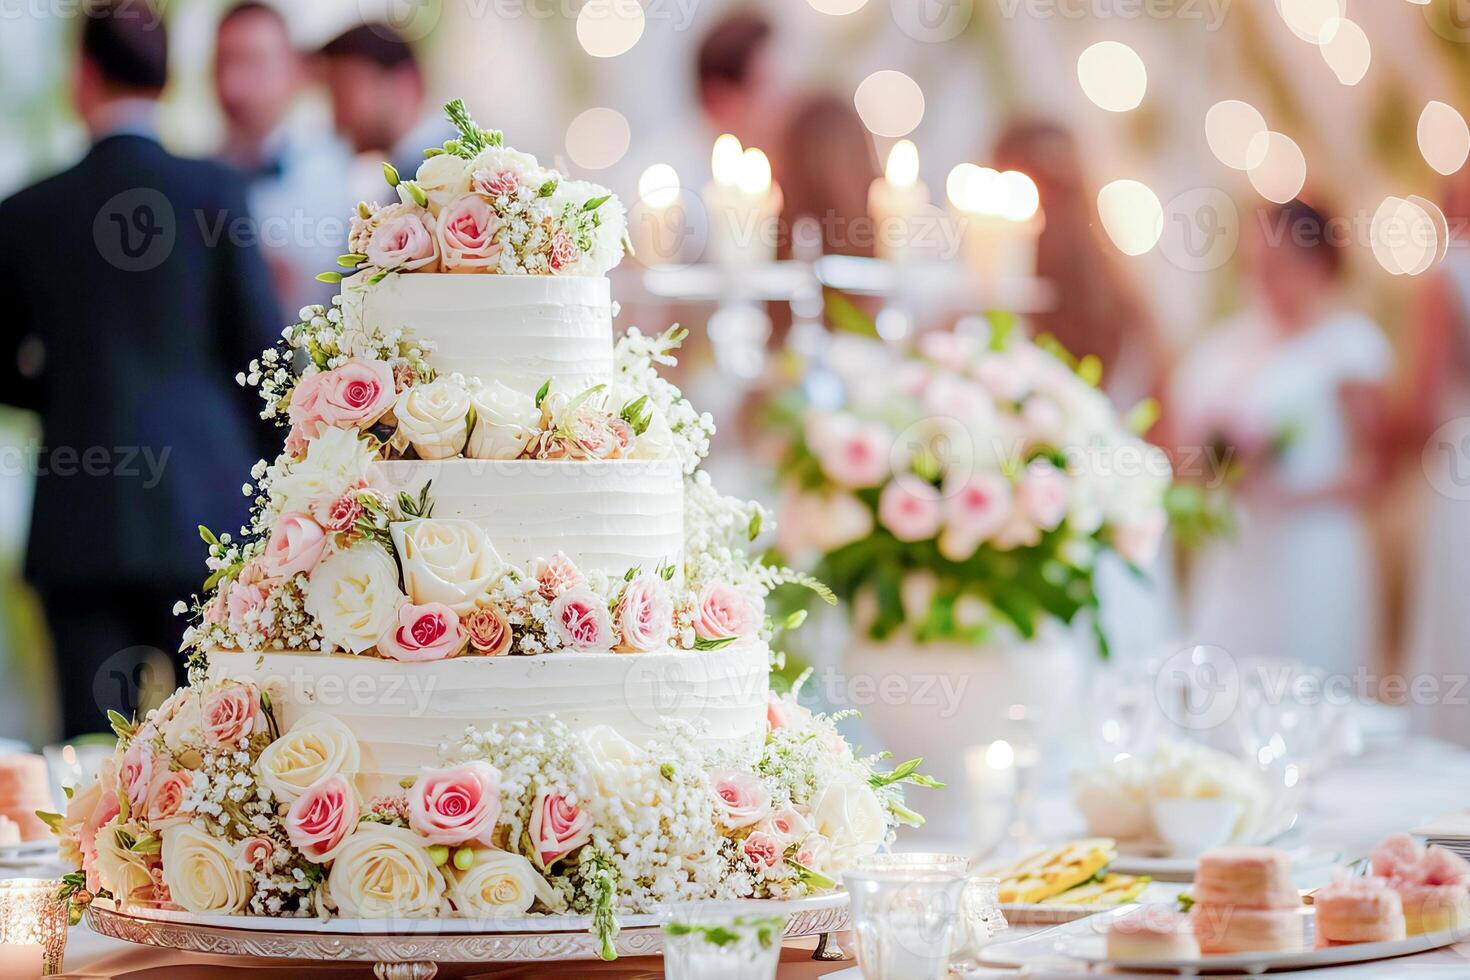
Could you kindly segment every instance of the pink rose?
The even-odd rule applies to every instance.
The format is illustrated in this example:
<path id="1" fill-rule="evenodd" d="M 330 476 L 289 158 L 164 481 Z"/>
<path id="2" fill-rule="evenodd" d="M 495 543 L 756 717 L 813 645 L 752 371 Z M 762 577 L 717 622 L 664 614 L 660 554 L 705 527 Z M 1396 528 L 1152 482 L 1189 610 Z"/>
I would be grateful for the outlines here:
<path id="1" fill-rule="evenodd" d="M 266 607 L 269 595 L 268 587 L 261 584 L 251 584 L 237 579 L 229 587 L 226 599 L 226 608 L 230 626 L 238 632 L 247 632 L 254 626 L 258 626 L 258 616 Z"/>
<path id="2" fill-rule="evenodd" d="M 700 639 L 714 641 L 755 636 L 758 628 L 756 610 L 749 598 L 733 587 L 725 583 L 716 582 L 706 584 L 698 596 L 694 626 L 696 634 Z"/>
<path id="3" fill-rule="evenodd" d="M 307 451 L 309 438 L 306 430 L 307 423 L 293 423 L 287 435 L 284 448 L 287 455 L 294 459 L 300 460 Z"/>
<path id="4" fill-rule="evenodd" d="M 818 833 L 811 833 L 805 837 L 792 857 L 793 861 L 805 868 L 815 870 L 821 868 L 825 863 L 830 847 L 830 841 L 825 835 Z"/>
<path id="5" fill-rule="evenodd" d="M 318 864 L 325 864 L 333 858 L 341 845 L 356 828 L 360 813 L 360 804 L 356 793 L 348 778 L 337 773 L 313 784 L 290 805 L 284 825 L 290 843 L 307 859 Z"/>
<path id="6" fill-rule="evenodd" d="M 516 174 L 508 169 L 497 172 L 483 171 L 475 171 L 472 177 L 472 189 L 493 199 L 501 197 L 512 198 L 516 196 L 520 183 Z"/>
<path id="7" fill-rule="evenodd" d="M 571 587 L 584 584 L 585 579 L 581 572 L 565 554 L 558 552 L 549 559 L 537 561 L 534 573 L 539 585 L 540 596 L 548 600 L 552 600 Z"/>
<path id="8" fill-rule="evenodd" d="M 367 512 L 359 497 L 364 487 L 360 484 L 347 490 L 330 503 L 323 513 L 323 529 L 336 533 L 345 533 L 353 530 L 361 517 Z"/>
<path id="9" fill-rule="evenodd" d="M 802 706 L 790 695 L 778 695 L 771 691 L 768 695 L 767 719 L 770 729 L 775 730 L 803 725 L 811 720 L 812 715 L 810 710 Z"/>
<path id="10" fill-rule="evenodd" d="M 292 394 L 289 415 L 293 423 L 302 425 L 306 434 L 314 438 L 319 432 L 319 423 L 341 428 L 366 428 L 376 423 L 395 403 L 393 370 L 386 362 L 374 359 L 352 357 L 332 370 L 316 372 L 303 377 Z"/>
<path id="11" fill-rule="evenodd" d="M 463 196 L 446 207 L 439 216 L 437 229 L 443 270 L 447 272 L 471 272 L 496 268 L 503 248 L 495 238 L 503 223 L 485 198 L 476 192 Z"/>
<path id="12" fill-rule="evenodd" d="M 768 834 L 758 830 L 747 836 L 742 845 L 742 855 L 747 865 L 753 870 L 758 872 L 773 869 L 782 863 L 782 849 L 775 839 Z"/>
<path id="13" fill-rule="evenodd" d="M 789 806 L 775 812 L 760 825 L 760 829 L 776 840 L 783 852 L 785 848 L 803 838 L 812 830 L 807 818 L 791 806 Z"/>
<path id="14" fill-rule="evenodd" d="M 241 841 L 235 864 L 236 868 L 243 871 L 258 871 L 266 868 L 274 855 L 275 849 L 275 844 L 270 838 L 255 836 Z"/>
<path id="15" fill-rule="evenodd" d="M 170 771 L 160 767 L 149 788 L 146 812 L 147 822 L 155 831 L 170 823 L 180 822 L 188 818 L 180 814 L 186 796 L 192 784 L 192 773 L 186 770 Z"/>
<path id="16" fill-rule="evenodd" d="M 550 610 L 553 622 L 565 646 L 582 651 L 606 651 L 611 649 L 613 642 L 611 622 L 606 603 L 585 586 L 579 585 L 564 592 L 553 601 Z"/>
<path id="17" fill-rule="evenodd" d="M 268 727 L 266 718 L 260 706 L 260 696 L 253 686 L 242 684 L 229 684 L 210 693 L 203 702 L 203 727 L 207 740 L 214 746 L 238 746 L 253 735 L 266 732 Z"/>
<path id="18" fill-rule="evenodd" d="M 616 624 L 621 640 L 616 649 L 621 652 L 647 652 L 667 646 L 672 627 L 673 607 L 665 582 L 657 576 L 641 575 L 626 586 L 616 611 Z"/>
<path id="19" fill-rule="evenodd" d="M 1004 528 L 1011 515 L 1013 495 L 1010 480 L 999 474 L 981 472 L 953 487 L 947 486 L 948 495 L 944 502 L 946 525 L 940 541 L 940 552 L 951 561 L 964 561 L 974 554 L 977 548 Z"/>
<path id="20" fill-rule="evenodd" d="M 1153 562 L 1158 554 L 1167 525 L 1167 514 L 1161 509 L 1155 509 L 1135 520 L 1118 524 L 1112 529 L 1112 544 L 1122 558 L 1134 565 L 1145 566 Z"/>
<path id="21" fill-rule="evenodd" d="M 915 478 L 909 478 L 894 481 L 885 486 L 880 495 L 878 509 L 878 521 L 900 541 L 913 542 L 931 539 L 937 535 L 943 522 L 943 509 L 941 497 L 937 489 Z"/>
<path id="22" fill-rule="evenodd" d="M 211 625 L 222 625 L 228 622 L 228 601 L 225 595 L 217 594 L 204 606 L 203 617 L 204 623 Z"/>
<path id="23" fill-rule="evenodd" d="M 720 770 L 711 773 L 717 818 L 724 827 L 733 830 L 756 824 L 766 817 L 770 811 L 769 793 L 761 780 L 751 773 L 735 770 Z"/>
<path id="24" fill-rule="evenodd" d="M 272 529 L 262 561 L 263 567 L 271 576 L 285 578 L 310 572 L 320 560 L 327 545 L 327 537 L 321 526 L 307 513 L 291 512 L 280 516 Z"/>
<path id="25" fill-rule="evenodd" d="M 592 823 L 591 815 L 569 803 L 563 796 L 542 790 L 533 802 L 528 830 L 536 862 L 543 871 L 548 871 L 551 865 L 586 844 L 590 838 Z"/>
<path id="26" fill-rule="evenodd" d="M 421 662 L 442 660 L 457 654 L 466 643 L 467 637 L 457 614 L 446 605 L 439 603 L 416 605 L 405 599 L 400 604 L 396 615 L 377 643 L 378 652 L 387 657 L 404 662 Z"/>
<path id="27" fill-rule="evenodd" d="M 75 794 L 67 811 L 67 823 L 77 825 L 77 844 L 82 857 L 82 870 L 87 874 L 87 889 L 95 893 L 101 885 L 94 865 L 97 857 L 96 842 L 98 831 L 120 813 L 117 776 L 114 762 L 107 758 L 100 767 L 96 794 L 89 791 Z M 96 798 L 91 807 L 87 806 L 93 794 Z"/>
<path id="28" fill-rule="evenodd" d="M 1042 530 L 1050 530 L 1058 526 L 1066 515 L 1069 503 L 1069 491 L 1067 478 L 1054 464 L 1044 459 L 1037 459 L 1028 464 L 1016 492 L 1016 507 L 1029 521 Z"/>
<path id="29" fill-rule="evenodd" d="M 849 416 L 836 416 L 807 435 L 809 440 L 816 434 L 817 440 L 811 447 L 824 473 L 839 486 L 850 489 L 878 486 L 889 474 L 889 453 L 893 440 L 887 428 L 881 424 L 863 423 Z"/>
<path id="30" fill-rule="evenodd" d="M 431 271 L 438 257 L 438 252 L 434 217 L 428 212 L 415 206 L 401 205 L 384 209 L 391 213 L 376 222 L 366 249 L 369 264 L 382 269 L 397 269 L 403 271 Z"/>
<path id="31" fill-rule="evenodd" d="M 500 814 L 500 773 L 484 761 L 473 761 L 451 768 L 423 771 L 408 793 L 409 825 L 431 844 L 457 845 L 473 841 L 491 847 L 496 823 Z"/>
<path id="32" fill-rule="evenodd" d="M 155 764 L 154 750 L 147 740 L 135 737 L 124 753 L 119 774 L 122 790 L 129 803 L 131 812 L 140 814 L 146 812 L 146 804 L 148 792 L 151 785 Z"/>
<path id="33" fill-rule="evenodd" d="M 513 637 L 511 628 L 503 615 L 497 610 L 490 608 L 477 608 L 470 611 L 462 620 L 462 625 L 468 636 L 470 645 L 477 653 L 487 656 L 502 656 L 509 652 Z"/>
<path id="34" fill-rule="evenodd" d="M 553 234 L 548 260 L 550 267 L 554 272 L 559 271 L 575 262 L 579 255 L 579 251 L 570 236 L 563 230 L 558 230 Z"/>

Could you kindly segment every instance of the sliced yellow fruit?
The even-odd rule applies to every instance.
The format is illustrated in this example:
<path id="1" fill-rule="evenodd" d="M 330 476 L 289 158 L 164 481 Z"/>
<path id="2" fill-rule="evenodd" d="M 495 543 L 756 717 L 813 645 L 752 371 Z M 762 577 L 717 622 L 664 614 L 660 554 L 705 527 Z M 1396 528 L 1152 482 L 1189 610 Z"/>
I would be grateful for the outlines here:
<path id="1" fill-rule="evenodd" d="M 1101 879 L 1081 884 L 1057 896 L 1046 900 L 1045 904 L 1077 906 L 1098 906 L 1121 905 L 1136 899 L 1153 879 L 1146 876 L 1132 876 L 1115 873 L 1107 873 Z"/>
<path id="2" fill-rule="evenodd" d="M 1116 858 L 1116 844 L 1111 838 L 1096 838 L 1069 842 L 1035 852 L 1013 863 L 997 865 L 983 872 L 1000 880 L 999 898 L 1002 903 L 1017 904 L 1038 904 L 1091 879 L 1111 863 Z"/>

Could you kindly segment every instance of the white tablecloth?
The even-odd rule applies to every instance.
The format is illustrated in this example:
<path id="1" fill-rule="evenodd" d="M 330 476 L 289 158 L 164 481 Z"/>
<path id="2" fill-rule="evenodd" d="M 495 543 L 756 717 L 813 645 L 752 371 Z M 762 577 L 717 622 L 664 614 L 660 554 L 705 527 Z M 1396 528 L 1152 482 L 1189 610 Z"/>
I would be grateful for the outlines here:
<path id="1" fill-rule="evenodd" d="M 1470 807 L 1470 752 L 1421 738 L 1370 742 L 1366 754 L 1320 776 L 1303 817 L 1304 837 L 1317 847 L 1339 851 L 1349 860 L 1362 855 L 1387 833 L 1408 830 L 1444 813 Z M 99 937 L 81 927 L 71 930 L 65 977 L 183 980 L 187 977 L 232 977 L 253 980 L 281 977 L 371 977 L 371 968 L 226 963 L 205 957 L 143 950 Z M 1389 961 L 1310 971 L 1311 980 L 1402 980 L 1464 980 L 1470 976 L 1470 944 Z M 1041 807 L 1045 824 L 1039 830 L 1047 838 L 1074 835 L 1080 831 L 1078 816 L 1062 798 Z M 792 949 L 782 967 L 781 979 L 816 976 L 859 977 L 855 969 L 809 963 L 800 951 Z M 530 971 L 506 974 L 478 966 L 445 968 L 444 976 L 545 976 L 549 964 L 541 964 Z M 656 961 L 642 961 L 596 975 L 658 976 Z M 1074 978 L 1081 970 L 1062 962 L 1032 970 L 1028 977 Z M 1014 971 L 981 970 L 975 978 L 1015 977 Z M 585 966 L 558 975 L 575 976 L 591 973 Z M 1023 930 L 1015 929 L 1007 938 L 1021 938 Z"/>

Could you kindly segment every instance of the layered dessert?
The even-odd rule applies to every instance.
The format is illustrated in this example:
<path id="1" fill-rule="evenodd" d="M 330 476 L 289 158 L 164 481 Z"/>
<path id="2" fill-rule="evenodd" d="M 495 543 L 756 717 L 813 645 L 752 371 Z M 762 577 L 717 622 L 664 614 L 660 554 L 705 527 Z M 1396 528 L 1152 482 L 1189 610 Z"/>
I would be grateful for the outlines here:
<path id="1" fill-rule="evenodd" d="M 1401 896 L 1384 879 L 1341 877 L 1330 886 L 1318 890 L 1313 896 L 1318 946 L 1401 940 L 1406 936 L 1406 920 Z"/>
<path id="2" fill-rule="evenodd" d="M 1193 892 L 1194 902 L 1190 914 L 1201 951 L 1207 954 L 1298 951 L 1305 946 L 1305 934 L 1300 893 L 1292 881 L 1289 855 L 1282 851 L 1263 847 L 1226 847 L 1207 852 L 1199 858 Z"/>
<path id="3" fill-rule="evenodd" d="M 1165 908 L 1146 907 L 1115 919 L 1110 923 L 1107 935 L 1107 951 L 1109 959 L 1117 961 L 1140 962 L 1156 962 L 1186 960 L 1199 957 L 1201 950 L 1189 917 Z"/>
<path id="4" fill-rule="evenodd" d="M 1464 932 L 1470 925 L 1470 863 L 1449 850 L 1438 847 L 1425 847 L 1407 834 L 1395 834 L 1385 839 L 1374 850 L 1370 858 L 1373 874 L 1384 879 L 1400 896 L 1408 935 L 1413 936 L 1448 931 Z"/>
<path id="5" fill-rule="evenodd" d="M 617 312 L 605 275 L 624 254 L 625 212 L 607 190 L 556 174 L 476 125 L 460 102 L 447 107 L 460 135 L 430 150 L 413 180 L 385 167 L 392 203 L 359 206 L 341 271 L 321 276 L 342 286 L 331 306 L 312 307 L 236 379 L 259 390 L 264 416 L 281 424 L 285 450 L 247 476 L 253 519 L 237 536 L 203 529 L 209 574 L 201 593 L 180 604 L 191 682 L 144 718 L 115 718 L 119 755 L 53 822 L 80 871 L 67 882 L 72 895 L 216 914 L 370 918 L 586 913 L 609 951 L 618 914 L 691 899 L 795 897 L 834 888 L 841 870 L 881 847 L 898 824 L 920 821 L 903 803 L 902 783 L 928 783 L 911 764 L 882 772 L 877 757 L 857 757 L 829 720 L 770 690 L 773 643 L 802 616 L 768 616 L 765 597 L 776 585 L 821 586 L 756 557 L 767 516 L 758 505 L 721 496 L 700 469 L 714 425 L 657 372 L 672 361 L 682 333 L 613 332 Z"/>
<path id="6" fill-rule="evenodd" d="M 53 806 L 50 787 L 48 766 L 42 756 L 26 753 L 0 756 L 0 843 L 19 843 L 46 838 L 48 831 L 47 826 L 36 814 L 37 810 L 48 810 Z"/>

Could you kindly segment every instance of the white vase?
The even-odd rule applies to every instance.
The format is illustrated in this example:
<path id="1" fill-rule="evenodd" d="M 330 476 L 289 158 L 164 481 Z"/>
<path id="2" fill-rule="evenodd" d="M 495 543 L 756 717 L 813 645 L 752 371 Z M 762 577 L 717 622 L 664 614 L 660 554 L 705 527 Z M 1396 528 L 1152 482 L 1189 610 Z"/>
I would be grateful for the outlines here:
<path id="1" fill-rule="evenodd" d="M 1092 661 L 1072 630 L 1055 622 L 1038 631 L 1037 638 L 975 646 L 955 644 L 920 644 L 907 637 L 880 642 L 856 637 L 842 665 L 851 699 L 872 735 L 872 748 L 889 751 L 895 763 L 922 756 L 922 772 L 948 784 L 944 790 L 911 789 L 908 803 L 926 817 L 924 837 L 958 844 L 969 840 L 972 830 L 970 815 L 972 798 L 965 759 L 969 749 L 1003 739 L 1028 743 L 1015 748 L 1037 752 L 1056 740 L 1078 703 Z"/>

